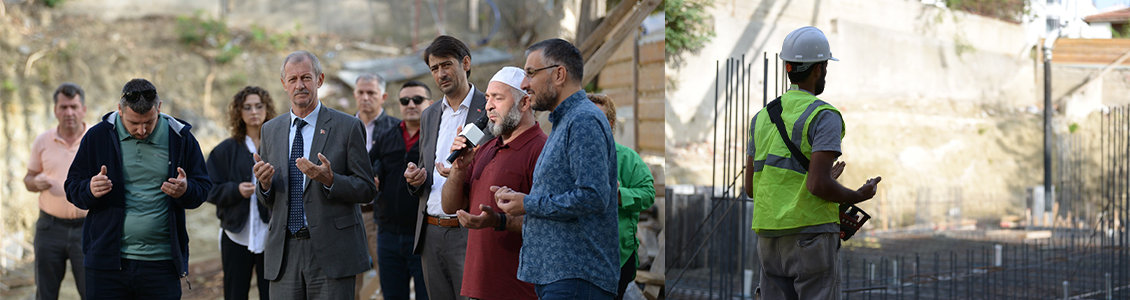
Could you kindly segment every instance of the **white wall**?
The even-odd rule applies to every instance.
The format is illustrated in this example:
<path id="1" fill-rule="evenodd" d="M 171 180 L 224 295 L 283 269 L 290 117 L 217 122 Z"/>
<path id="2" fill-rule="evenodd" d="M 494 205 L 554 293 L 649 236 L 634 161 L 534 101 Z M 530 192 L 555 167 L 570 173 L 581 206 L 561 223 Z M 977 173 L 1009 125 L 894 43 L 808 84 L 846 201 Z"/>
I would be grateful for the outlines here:
<path id="1" fill-rule="evenodd" d="M 716 37 L 699 53 L 685 55 L 685 65 L 679 66 L 667 65 L 667 76 L 677 82 L 677 87 L 667 89 L 667 141 L 671 146 L 707 140 L 712 121 L 715 61 L 744 55 L 754 61 L 754 72 L 759 78 L 762 71 L 762 52 L 778 53 L 784 38 L 791 30 L 813 24 L 822 29 L 829 38 L 833 55 L 841 60 L 830 64 L 826 92 L 820 97 L 835 103 L 865 102 L 875 99 L 898 99 L 913 101 L 951 100 L 1009 106 L 1021 106 L 1036 103 L 1034 71 L 1023 28 L 1019 25 L 943 9 L 913 1 L 888 0 L 870 1 L 718 1 L 711 10 Z"/>

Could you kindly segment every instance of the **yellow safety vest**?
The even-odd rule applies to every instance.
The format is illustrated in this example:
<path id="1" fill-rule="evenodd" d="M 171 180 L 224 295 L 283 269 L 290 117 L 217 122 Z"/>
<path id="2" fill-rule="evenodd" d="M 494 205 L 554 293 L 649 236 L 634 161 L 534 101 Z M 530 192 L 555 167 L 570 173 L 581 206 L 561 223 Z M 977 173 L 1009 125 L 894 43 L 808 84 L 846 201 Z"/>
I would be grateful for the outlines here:
<path id="1" fill-rule="evenodd" d="M 758 232 L 762 230 L 780 230 L 791 229 L 834 222 L 839 224 L 839 212 L 837 203 L 826 201 L 810 193 L 806 186 L 807 173 L 804 166 L 794 159 L 768 114 L 767 109 L 761 109 L 753 119 L 754 129 L 750 137 L 753 141 L 755 150 L 752 186 L 754 205 L 752 223 L 752 229 Z M 811 157 L 812 146 L 809 142 L 809 131 L 811 123 L 821 111 L 830 110 L 840 114 L 837 109 L 807 92 L 797 89 L 794 84 L 791 89 L 781 96 L 782 119 L 788 135 L 801 152 Z M 841 140 L 844 134 L 846 130 L 841 132 Z"/>

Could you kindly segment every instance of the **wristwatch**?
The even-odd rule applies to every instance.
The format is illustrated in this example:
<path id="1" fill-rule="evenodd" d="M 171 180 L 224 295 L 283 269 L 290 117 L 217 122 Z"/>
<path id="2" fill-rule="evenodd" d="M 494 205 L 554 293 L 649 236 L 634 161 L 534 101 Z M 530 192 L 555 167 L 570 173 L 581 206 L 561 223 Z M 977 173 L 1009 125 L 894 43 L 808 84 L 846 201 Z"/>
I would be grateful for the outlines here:
<path id="1" fill-rule="evenodd" d="M 505 231 L 506 229 L 507 218 L 505 213 L 498 213 L 499 223 L 494 229 L 496 231 Z"/>

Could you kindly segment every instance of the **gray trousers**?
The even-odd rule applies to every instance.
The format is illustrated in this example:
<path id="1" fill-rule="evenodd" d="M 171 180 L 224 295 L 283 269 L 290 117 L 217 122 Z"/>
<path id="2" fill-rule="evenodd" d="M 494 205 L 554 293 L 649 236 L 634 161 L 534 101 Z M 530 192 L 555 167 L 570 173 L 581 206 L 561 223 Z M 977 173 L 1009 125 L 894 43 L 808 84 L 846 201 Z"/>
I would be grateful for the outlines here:
<path id="1" fill-rule="evenodd" d="M 270 294 L 272 298 L 281 299 L 318 299 L 329 300 L 354 299 L 355 276 L 349 276 L 338 278 L 330 278 L 321 268 L 314 251 L 314 245 L 312 239 L 296 239 L 288 237 L 286 241 L 283 264 L 280 270 L 279 280 L 270 282 Z"/>
<path id="2" fill-rule="evenodd" d="M 421 258 L 425 284 L 429 299 L 438 300 L 456 299 L 467 300 L 467 297 L 460 296 L 466 250 L 468 229 L 461 227 L 444 227 L 428 224 L 427 223 L 425 241 Z"/>
<path id="3" fill-rule="evenodd" d="M 839 242 L 838 233 L 802 233 L 772 238 L 758 237 L 757 249 L 761 267 L 759 288 L 761 293 L 761 299 L 841 299 L 840 263 L 838 258 Z"/>
<path id="4" fill-rule="evenodd" d="M 33 239 L 35 276 L 37 299 L 58 299 L 61 283 L 65 276 L 67 260 L 71 260 L 72 272 L 78 292 L 81 298 L 85 299 L 85 269 L 83 265 L 84 259 L 82 248 L 82 219 L 73 220 L 59 219 L 40 211 L 40 216 L 37 222 L 35 235 Z"/>

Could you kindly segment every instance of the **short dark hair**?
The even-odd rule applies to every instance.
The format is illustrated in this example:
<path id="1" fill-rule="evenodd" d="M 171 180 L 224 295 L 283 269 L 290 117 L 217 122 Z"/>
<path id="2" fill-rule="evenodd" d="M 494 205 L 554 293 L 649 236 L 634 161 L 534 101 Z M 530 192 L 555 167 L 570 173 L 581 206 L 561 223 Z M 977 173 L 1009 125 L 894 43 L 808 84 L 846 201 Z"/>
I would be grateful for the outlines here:
<path id="1" fill-rule="evenodd" d="M 569 74 L 569 78 L 579 83 L 583 80 L 583 67 L 584 61 L 582 56 L 578 49 L 572 44 L 560 38 L 554 38 L 541 41 L 530 46 L 526 52 L 527 57 L 532 52 L 540 50 L 543 60 L 547 66 L 557 64 L 565 67 Z"/>
<path id="2" fill-rule="evenodd" d="M 470 50 L 461 40 L 447 35 L 441 35 L 433 40 L 433 42 L 424 50 L 422 57 L 425 63 L 430 67 L 429 56 L 444 57 L 452 57 L 461 61 L 464 57 L 471 58 Z M 470 77 L 470 72 L 469 69 L 466 73 L 468 78 Z"/>
<path id="3" fill-rule="evenodd" d="M 793 72 L 787 72 L 789 79 L 791 83 L 799 83 L 805 81 L 812 74 L 813 70 L 822 64 L 826 64 L 827 60 L 822 62 L 813 63 L 813 64 L 803 71 Z M 807 63 L 799 62 L 790 62 L 786 61 L 785 63 L 787 64 L 786 68 L 796 69 Z"/>
<path id="4" fill-rule="evenodd" d="M 432 94 L 430 88 L 425 84 L 419 81 L 413 80 L 411 80 L 404 83 L 401 89 L 402 89 L 410 87 L 420 87 L 424 88 L 427 96 L 430 101 L 432 98 Z"/>
<path id="5" fill-rule="evenodd" d="M 59 95 L 62 94 L 69 98 L 72 98 L 78 95 L 81 104 L 85 105 L 85 95 L 83 89 L 75 83 L 66 82 L 57 87 L 54 93 L 53 98 L 54 103 L 57 104 Z"/>
<path id="6" fill-rule="evenodd" d="M 139 114 L 145 114 L 151 109 L 161 102 L 158 96 L 151 99 L 143 97 L 124 97 L 129 93 L 147 91 L 153 91 L 154 95 L 156 95 L 156 89 L 154 85 L 146 79 L 140 78 L 135 78 L 126 83 L 122 91 L 122 96 L 118 105 L 124 106 L 128 106 L 130 109 Z"/>

